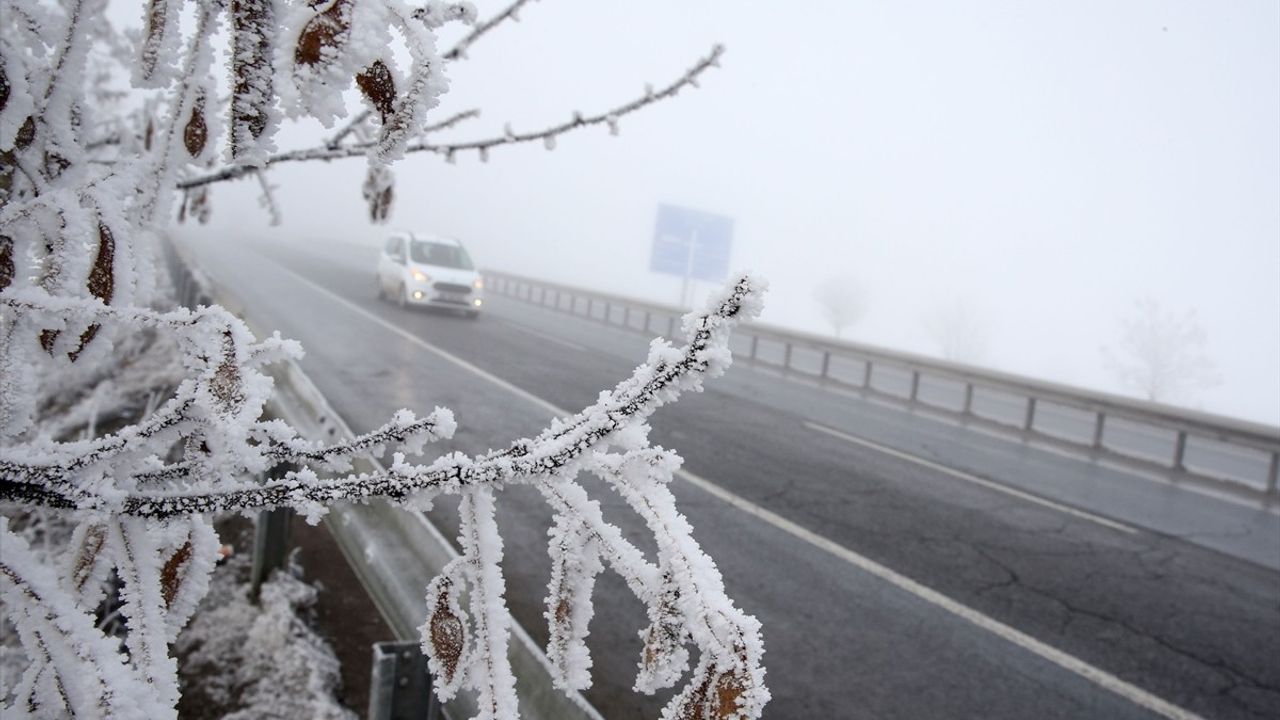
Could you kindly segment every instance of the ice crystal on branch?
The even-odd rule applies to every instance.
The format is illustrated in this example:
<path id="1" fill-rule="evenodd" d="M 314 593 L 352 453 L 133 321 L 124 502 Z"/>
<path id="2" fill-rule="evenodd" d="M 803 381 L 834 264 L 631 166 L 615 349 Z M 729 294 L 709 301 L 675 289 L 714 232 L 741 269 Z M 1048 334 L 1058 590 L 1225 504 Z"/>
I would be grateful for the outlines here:
<path id="1" fill-rule="evenodd" d="M 158 267 L 169 217 L 208 219 L 213 184 L 252 175 L 273 218 L 279 214 L 266 173 L 277 163 L 366 158 L 364 190 L 372 221 L 386 220 L 394 200 L 390 164 L 407 154 L 475 152 L 484 160 L 500 146 L 537 141 L 553 148 L 568 133 L 598 125 L 616 133 L 619 119 L 678 93 L 720 61 L 719 45 L 671 83 L 598 113 L 575 112 L 559 125 L 450 144 L 433 143 L 433 134 L 479 116 L 477 109 L 429 122 L 428 113 L 447 88 L 446 69 L 528 3 L 517 0 L 483 21 L 470 3 L 336 0 L 309 3 L 272 0 L 148 0 L 136 42 L 125 41 L 104 21 L 105 0 L 0 0 L 0 241 L 0 500 L 29 512 L 58 512 L 72 527 L 65 547 L 37 551 L 1 516 L 0 597 L 30 660 L 16 687 L 6 689 L 5 717 L 173 718 L 179 690 L 170 645 L 207 592 L 220 545 L 208 517 L 215 513 L 291 506 L 314 522 L 335 502 L 379 498 L 417 510 L 442 493 L 461 496 L 463 555 L 429 585 L 422 637 L 441 698 L 465 689 L 476 693 L 483 718 L 516 717 L 515 683 L 506 659 L 509 625 L 495 508 L 509 484 L 532 484 L 555 513 L 547 607 L 555 681 L 565 689 L 589 687 L 593 582 L 604 570 L 616 571 L 650 611 L 636 689 L 651 692 L 689 678 L 665 716 L 687 718 L 758 717 L 766 700 L 758 625 L 729 601 L 714 566 L 694 541 L 667 488 L 679 457 L 647 443 L 647 417 L 728 366 L 727 334 L 734 323 L 758 313 L 764 283 L 744 275 L 684 323 L 684 345 L 655 340 L 645 363 L 590 407 L 502 450 L 471 458 L 454 452 L 427 463 L 408 459 L 456 430 L 452 413 L 440 408 L 423 418 L 402 410 L 373 432 L 336 444 L 310 442 L 283 421 L 262 419 L 273 384 L 262 366 L 299 357 L 300 347 L 277 336 L 257 340 L 240 320 L 218 306 L 174 309 Z M 574 479 L 583 471 L 600 476 L 645 520 L 659 550 L 651 559 L 628 541 Z M 324 145 L 277 152 L 281 118 L 306 115 L 338 127 Z M 124 639 L 106 635 L 93 614 L 114 577 Z M 354 474 L 351 459 L 386 447 L 396 452 L 388 469 Z M 472 27 L 456 46 L 437 53 L 436 30 L 449 22 Z M 349 116 L 342 92 L 357 87 L 366 107 Z M 114 84 L 128 77 L 140 99 L 126 104 Z"/>

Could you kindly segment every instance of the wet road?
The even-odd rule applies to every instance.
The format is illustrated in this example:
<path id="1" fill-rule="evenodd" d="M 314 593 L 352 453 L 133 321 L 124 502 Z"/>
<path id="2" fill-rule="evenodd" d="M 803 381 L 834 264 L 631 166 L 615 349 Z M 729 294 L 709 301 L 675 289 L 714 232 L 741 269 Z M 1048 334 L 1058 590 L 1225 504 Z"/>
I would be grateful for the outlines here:
<path id="1" fill-rule="evenodd" d="M 1168 717 L 1244 718 L 1280 716 L 1280 526 L 1276 514 L 1206 498 L 1006 440 L 791 382 L 742 366 L 652 418 L 654 441 L 681 452 L 689 473 L 673 487 L 701 542 L 719 564 L 731 597 L 764 623 L 771 718 L 1135 718 Z M 644 338 L 495 297 L 477 323 L 445 314 L 399 310 L 374 298 L 373 250 L 343 245 L 210 242 L 194 233 L 188 238 L 207 272 L 237 298 L 254 324 L 300 340 L 309 351 L 302 365 L 355 431 L 372 429 L 398 406 L 424 411 L 437 404 L 453 408 L 461 426 L 449 449 L 475 453 L 539 431 L 556 408 L 576 411 L 627 374 L 644 357 Z M 591 637 L 596 684 L 587 697 L 609 718 L 655 717 L 666 698 L 632 693 L 644 611 L 614 576 L 602 576 Z M 550 518 L 535 493 L 513 488 L 500 501 L 511 608 L 535 639 L 546 640 L 542 601 L 549 571 L 544 539 Z M 588 487 L 642 548 L 644 534 L 607 492 L 588 481 Z M 453 503 L 442 502 L 431 516 L 449 535 L 456 526 Z"/>

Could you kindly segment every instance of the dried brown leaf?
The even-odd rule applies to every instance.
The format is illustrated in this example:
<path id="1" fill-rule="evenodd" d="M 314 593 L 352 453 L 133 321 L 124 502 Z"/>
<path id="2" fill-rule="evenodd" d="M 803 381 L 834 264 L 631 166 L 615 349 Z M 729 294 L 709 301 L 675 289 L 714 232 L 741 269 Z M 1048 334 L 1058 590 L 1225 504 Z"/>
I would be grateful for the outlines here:
<path id="1" fill-rule="evenodd" d="M 100 299 L 105 303 L 110 303 L 114 293 L 114 275 L 115 241 L 114 235 L 108 226 L 100 221 L 98 225 L 99 237 L 99 244 L 98 251 L 88 277 L 87 288 L 92 295 Z"/>
<path id="2" fill-rule="evenodd" d="M 244 145 L 249 139 L 242 137 L 242 126 L 254 140 L 260 138 L 267 126 L 269 108 L 274 98 L 271 60 L 274 31 L 273 4 L 268 0 L 232 0 L 231 9 L 233 31 L 232 72 L 234 79 L 234 89 L 231 105 L 232 126 L 231 153 L 233 159 L 240 157 L 249 149 Z"/>
<path id="3" fill-rule="evenodd" d="M 166 607 L 171 606 L 180 589 L 185 567 L 192 555 L 192 545 L 189 539 L 165 562 L 161 572 L 161 578 L 162 594 Z"/>
<path id="4" fill-rule="evenodd" d="M 230 331 L 223 331 L 223 360 L 214 373 L 210 383 L 210 391 L 221 407 L 224 412 L 233 413 L 239 410 L 245 399 L 242 383 L 242 378 L 236 362 L 235 349 L 235 344 Z"/>
<path id="5" fill-rule="evenodd" d="M 3 290 L 10 285 L 16 273 L 16 265 L 14 259 L 14 244 L 11 237 L 4 235 L 0 235 L 0 290 Z"/>
<path id="6" fill-rule="evenodd" d="M 106 541 L 106 531 L 103 526 L 94 524 L 85 532 L 80 546 L 76 548 L 71 575 L 72 585 L 76 592 L 83 592 L 85 586 L 92 576 L 94 567 L 101 551 Z"/>
<path id="7" fill-rule="evenodd" d="M 205 95 L 201 92 L 194 101 L 189 119 L 184 128 L 183 137 L 185 147 L 192 158 L 198 158 L 202 153 L 208 140 L 208 126 L 204 116 L 205 104 Z"/>
<path id="8" fill-rule="evenodd" d="M 150 0 L 146 17 L 147 19 L 142 46 L 139 69 L 143 79 L 148 80 L 154 76 L 160 57 L 160 51 L 163 44 L 163 37 L 166 27 L 169 8 L 168 0 Z"/>
<path id="9" fill-rule="evenodd" d="M 101 220 L 98 225 L 99 235 L 99 248 L 87 280 L 87 288 L 92 295 L 109 304 L 114 294 L 114 268 L 115 246 L 114 234 Z M 74 363 L 83 351 L 96 336 L 100 329 L 99 325 L 93 323 L 81 334 L 78 347 L 68 354 L 69 359 Z"/>
<path id="10" fill-rule="evenodd" d="M 15 136 L 15 147 L 19 150 L 25 150 L 35 141 L 36 129 L 35 121 L 33 116 L 28 116 L 20 128 Z"/>
<path id="11" fill-rule="evenodd" d="M 387 65 L 381 60 L 375 60 L 370 66 L 356 76 L 356 83 L 364 95 L 381 114 L 383 123 L 386 123 L 387 119 L 394 111 L 396 92 L 394 79 Z"/>
<path id="12" fill-rule="evenodd" d="M 455 614 L 451 608 L 450 593 L 453 583 L 446 577 L 440 584 L 433 614 L 429 619 L 429 630 L 432 657 L 439 663 L 444 675 L 440 680 L 446 685 L 454 681 L 466 644 L 466 626 L 462 619 Z"/>
<path id="13" fill-rule="evenodd" d="M 385 222 L 389 217 L 394 198 L 394 181 L 390 170 L 383 166 L 375 166 L 370 169 L 363 187 L 363 196 L 368 204 L 371 222 L 378 223 Z"/>
<path id="14" fill-rule="evenodd" d="M 302 65 L 317 65 L 324 59 L 324 48 L 336 49 L 344 44 L 349 33 L 349 0 L 334 0 L 329 8 L 319 13 L 305 25 L 295 48 L 294 57 L 296 63 Z"/>

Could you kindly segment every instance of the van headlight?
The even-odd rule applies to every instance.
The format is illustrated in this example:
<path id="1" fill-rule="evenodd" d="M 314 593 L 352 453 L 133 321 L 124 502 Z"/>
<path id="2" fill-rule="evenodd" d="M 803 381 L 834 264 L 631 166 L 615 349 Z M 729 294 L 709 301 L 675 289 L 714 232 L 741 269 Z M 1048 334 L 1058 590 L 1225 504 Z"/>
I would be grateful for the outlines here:
<path id="1" fill-rule="evenodd" d="M 422 283 L 428 282 L 430 278 L 426 274 L 419 270 L 416 269 L 411 272 L 411 277 L 416 281 Z"/>
<path id="2" fill-rule="evenodd" d="M 478 278 L 473 281 L 473 287 L 476 289 L 481 289 L 484 287 L 483 278 Z"/>

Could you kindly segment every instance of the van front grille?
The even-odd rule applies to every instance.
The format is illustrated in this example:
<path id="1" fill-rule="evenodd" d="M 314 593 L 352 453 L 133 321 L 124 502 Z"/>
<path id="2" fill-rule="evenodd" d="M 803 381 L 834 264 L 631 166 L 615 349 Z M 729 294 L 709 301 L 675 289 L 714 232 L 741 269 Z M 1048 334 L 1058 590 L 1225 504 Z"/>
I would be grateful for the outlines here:
<path id="1" fill-rule="evenodd" d="M 444 292 L 459 294 L 466 294 L 470 293 L 472 289 L 471 286 L 454 283 L 438 282 L 433 285 L 436 290 Z"/>

